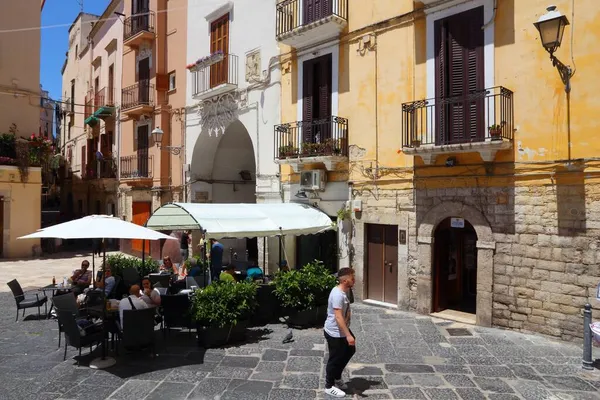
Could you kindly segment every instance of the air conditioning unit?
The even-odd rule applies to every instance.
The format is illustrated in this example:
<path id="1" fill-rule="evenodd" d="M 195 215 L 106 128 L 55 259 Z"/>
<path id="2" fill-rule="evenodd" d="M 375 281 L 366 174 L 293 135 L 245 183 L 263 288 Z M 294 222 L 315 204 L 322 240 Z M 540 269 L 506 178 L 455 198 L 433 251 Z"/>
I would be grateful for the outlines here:
<path id="1" fill-rule="evenodd" d="M 300 178 L 300 185 L 302 190 L 315 191 L 325 191 L 326 176 L 327 177 L 325 170 L 310 170 L 308 171 L 302 171 Z"/>

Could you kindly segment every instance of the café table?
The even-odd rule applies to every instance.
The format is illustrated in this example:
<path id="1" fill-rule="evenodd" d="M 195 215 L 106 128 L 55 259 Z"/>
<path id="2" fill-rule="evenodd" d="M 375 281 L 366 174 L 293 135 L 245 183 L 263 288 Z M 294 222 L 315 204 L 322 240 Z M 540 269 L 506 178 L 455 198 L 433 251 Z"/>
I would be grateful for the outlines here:
<path id="1" fill-rule="evenodd" d="M 47 296 L 47 292 L 52 292 L 51 296 L 53 297 L 55 296 L 57 291 L 63 291 L 69 293 L 73 291 L 74 287 L 74 286 L 69 284 L 65 286 L 61 284 L 51 284 L 38 289 L 41 291 Z M 51 301 L 51 306 L 48 312 L 47 317 L 48 318 L 52 317 L 51 316 L 52 310 L 54 309 L 54 305 Z"/>

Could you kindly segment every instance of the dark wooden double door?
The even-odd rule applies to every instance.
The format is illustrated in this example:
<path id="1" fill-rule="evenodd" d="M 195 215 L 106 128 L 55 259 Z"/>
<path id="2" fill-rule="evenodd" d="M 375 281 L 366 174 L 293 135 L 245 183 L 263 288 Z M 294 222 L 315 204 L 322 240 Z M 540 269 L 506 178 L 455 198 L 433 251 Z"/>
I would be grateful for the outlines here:
<path id="1" fill-rule="evenodd" d="M 367 298 L 369 299 L 396 305 L 398 301 L 398 227 L 394 225 L 367 224 L 366 228 L 367 242 Z"/>

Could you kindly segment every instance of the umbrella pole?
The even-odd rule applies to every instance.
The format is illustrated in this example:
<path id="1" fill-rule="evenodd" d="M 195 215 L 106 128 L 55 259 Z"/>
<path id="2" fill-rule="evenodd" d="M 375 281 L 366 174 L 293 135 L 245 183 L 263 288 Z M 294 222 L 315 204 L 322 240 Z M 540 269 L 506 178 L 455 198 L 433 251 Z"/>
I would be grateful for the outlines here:
<path id="1" fill-rule="evenodd" d="M 106 347 L 107 341 L 106 337 L 103 337 L 102 348 L 102 357 L 94 359 L 90 364 L 90 368 L 97 369 L 101 369 L 108 368 L 112 366 L 116 363 L 115 359 L 111 357 L 106 357 Z M 103 330 L 106 331 L 106 302 L 105 283 L 106 273 L 105 275 L 106 265 L 106 250 L 104 244 L 104 239 L 102 239 L 103 259 L 103 281 L 102 296 L 103 302 L 102 309 L 103 311 L 102 316 L 103 326 Z"/>
<path id="2" fill-rule="evenodd" d="M 266 237 L 263 237 L 263 271 L 266 271 L 267 266 L 266 263 L 266 250 L 267 252 L 266 243 Z M 266 272 L 265 273 L 266 275 Z"/>
<path id="3" fill-rule="evenodd" d="M 143 240 L 142 243 L 142 269 L 145 265 L 145 240 Z"/>
<path id="4" fill-rule="evenodd" d="M 92 258 L 92 277 L 93 289 L 97 288 L 96 287 L 95 282 L 95 253 L 93 253 Z"/>

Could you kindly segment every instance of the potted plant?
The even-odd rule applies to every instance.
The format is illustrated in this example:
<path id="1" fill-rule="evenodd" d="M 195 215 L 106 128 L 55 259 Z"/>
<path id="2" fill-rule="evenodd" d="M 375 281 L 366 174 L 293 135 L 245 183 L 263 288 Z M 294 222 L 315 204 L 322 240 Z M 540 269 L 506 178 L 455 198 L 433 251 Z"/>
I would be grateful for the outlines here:
<path id="1" fill-rule="evenodd" d="M 244 282 L 239 283 L 217 282 L 208 286 L 201 291 L 197 291 L 192 300 L 192 315 L 197 324 L 198 344 L 206 348 L 217 347 L 235 341 L 243 340 L 248 322 L 257 304 L 257 285 L 252 282 Z"/>
<path id="2" fill-rule="evenodd" d="M 496 124 L 494 124 L 489 127 L 488 128 L 489 133 L 492 140 L 501 140 L 502 130 L 502 125 Z"/>
<path id="3" fill-rule="evenodd" d="M 421 143 L 421 140 L 416 138 L 413 138 L 411 141 L 411 147 L 416 148 L 420 147 Z"/>
<path id="4" fill-rule="evenodd" d="M 277 274 L 274 282 L 275 288 L 274 292 L 289 317 L 288 324 L 295 327 L 302 328 L 323 324 L 326 317 L 328 295 L 331 290 L 336 284 L 336 278 L 323 266 L 322 262 L 316 260 L 299 269 Z"/>
<path id="5" fill-rule="evenodd" d="M 279 146 L 279 158 L 286 158 L 291 157 L 297 154 L 297 149 L 290 145 Z"/>

